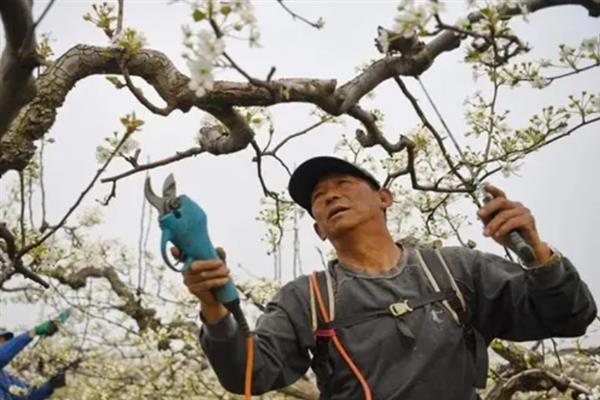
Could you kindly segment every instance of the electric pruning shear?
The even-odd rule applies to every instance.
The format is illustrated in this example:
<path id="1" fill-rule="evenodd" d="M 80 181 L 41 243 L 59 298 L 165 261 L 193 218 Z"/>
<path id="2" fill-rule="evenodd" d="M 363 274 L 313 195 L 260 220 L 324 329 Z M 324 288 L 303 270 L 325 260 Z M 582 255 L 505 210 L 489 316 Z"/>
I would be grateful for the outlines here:
<path id="1" fill-rule="evenodd" d="M 188 270 L 192 262 L 196 260 L 205 260 L 218 259 L 219 256 L 210 240 L 207 227 L 207 215 L 200 206 L 186 195 L 177 195 L 175 177 L 171 173 L 164 182 L 161 197 L 155 194 L 151 186 L 150 177 L 146 178 L 144 190 L 145 196 L 149 203 L 157 209 L 159 214 L 159 224 L 162 231 L 161 242 L 161 256 L 168 267 L 177 272 L 184 272 Z M 237 290 L 231 278 L 224 286 L 214 289 L 213 293 L 219 302 L 226 306 L 237 302 L 239 305 L 239 298 Z M 175 245 L 184 255 L 183 267 L 179 269 L 174 266 L 167 255 L 167 246 L 169 242 Z"/>
<path id="2" fill-rule="evenodd" d="M 508 233 L 507 238 L 507 247 L 518 255 L 521 260 L 529 264 L 534 262 L 536 258 L 533 248 L 524 240 L 520 233 L 516 230 L 513 230 Z M 478 183 L 478 191 L 484 204 L 485 204 L 494 199 L 487 193 L 486 193 L 482 184 Z M 496 215 L 496 213 L 492 215 L 492 217 Z"/>

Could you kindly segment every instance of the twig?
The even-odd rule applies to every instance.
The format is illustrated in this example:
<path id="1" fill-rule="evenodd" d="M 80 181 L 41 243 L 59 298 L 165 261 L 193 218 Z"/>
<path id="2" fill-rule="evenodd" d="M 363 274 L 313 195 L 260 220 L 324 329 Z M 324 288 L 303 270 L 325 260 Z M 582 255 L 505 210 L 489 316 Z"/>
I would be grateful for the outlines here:
<path id="1" fill-rule="evenodd" d="M 144 272 L 142 288 L 146 287 L 148 268 L 147 267 L 147 261 L 145 257 L 147 251 L 151 228 L 153 220 L 153 211 L 154 211 L 153 207 L 149 207 L 148 218 L 146 225 L 146 229 L 145 236 L 143 244 L 142 249 L 144 256 L 144 267 L 145 265 Z"/>
<path id="2" fill-rule="evenodd" d="M 39 231 L 43 231 L 45 225 L 47 225 L 46 218 L 46 194 L 44 182 L 44 160 L 43 155 L 44 157 L 45 143 L 45 138 L 42 138 L 40 146 L 40 167 L 39 182 L 41 198 L 42 218 L 41 226 Z"/>
<path id="3" fill-rule="evenodd" d="M 562 374 L 563 372 L 564 374 L 564 367 L 562 361 L 562 360 L 558 351 L 557 346 L 556 340 L 554 338 L 550 338 L 553 348 L 553 352 L 558 362 L 559 368 Z"/>
<path id="4" fill-rule="evenodd" d="M 444 217 L 448 223 L 455 236 L 459 242 L 463 247 L 468 247 L 467 244 L 461 236 L 459 228 L 452 222 L 450 213 L 448 211 L 447 206 L 445 203 L 443 206 L 444 213 Z"/>
<path id="5" fill-rule="evenodd" d="M 432 208 L 429 210 L 421 210 L 421 212 L 429 212 L 429 214 L 426 220 L 425 225 L 428 233 L 431 234 L 432 232 L 430 227 L 430 223 L 434 221 L 435 214 L 440 207 L 447 201 L 451 194 L 447 194 Z"/>
<path id="6" fill-rule="evenodd" d="M 489 128 L 488 131 L 488 139 L 487 141 L 483 159 L 484 161 L 488 159 L 490 152 L 492 143 L 493 135 L 495 127 L 494 118 L 496 110 L 495 109 L 498 96 L 499 89 L 499 85 L 496 71 L 496 68 L 493 68 L 493 73 L 491 74 L 493 82 L 493 91 L 492 100 L 490 104 Z M 476 177 L 481 171 L 481 169 L 480 169 L 475 172 Z"/>
<path id="7" fill-rule="evenodd" d="M 137 291 L 137 295 L 140 296 L 142 287 L 143 265 L 145 265 L 145 258 L 143 246 L 144 233 L 145 229 L 145 217 L 147 202 L 145 194 L 143 192 L 142 199 L 141 215 L 140 217 L 138 245 L 138 274 Z"/>
<path id="8" fill-rule="evenodd" d="M 256 157 L 254 159 L 257 165 L 257 170 L 258 176 L 264 195 L 270 197 L 275 201 L 276 215 L 276 219 L 275 224 L 279 231 L 279 237 L 276 245 L 280 245 L 284 234 L 284 230 L 282 225 L 280 203 L 292 203 L 281 199 L 279 195 L 275 192 L 271 191 L 266 185 L 262 172 L 262 156 L 260 148 L 254 139 L 250 142 L 256 153 Z"/>
<path id="9" fill-rule="evenodd" d="M 127 86 L 132 93 L 140 103 L 142 103 L 147 109 L 156 114 L 164 116 L 168 116 L 176 107 L 170 104 L 163 108 L 158 107 L 152 104 L 143 94 L 140 89 L 135 86 L 132 81 L 129 73 L 127 67 L 123 61 L 119 65 Z"/>
<path id="10" fill-rule="evenodd" d="M 543 139 L 527 147 L 513 151 L 497 157 L 488 159 L 485 163 L 489 164 L 493 162 L 499 162 L 501 161 L 509 163 L 515 161 L 534 151 L 538 150 L 541 144 L 545 146 L 572 134 L 575 131 L 585 126 L 596 122 L 600 122 L 600 117 L 596 117 L 582 122 L 574 126 L 570 129 L 562 134 L 558 135 L 547 141 L 543 140 L 552 132 L 546 132 Z M 502 166 L 485 173 L 480 178 L 482 181 L 501 170 Z M 473 167 L 480 168 L 485 162 L 473 164 Z"/>
<path id="11" fill-rule="evenodd" d="M 422 122 L 434 137 L 441 151 L 443 156 L 450 168 L 453 174 L 458 177 L 465 186 L 469 186 L 469 184 L 459 171 L 457 167 L 452 160 L 444 144 L 441 136 L 430 122 L 414 97 L 402 80 L 398 77 L 393 78 L 405 96 L 409 101 Z M 421 81 L 417 76 L 416 80 L 420 83 L 423 90 L 430 102 L 442 124 L 451 138 L 450 130 L 432 100 Z M 453 142 L 460 154 L 462 153 L 458 144 L 453 139 Z"/>
<path id="12" fill-rule="evenodd" d="M 222 56 L 229 62 L 231 66 L 247 79 L 250 83 L 258 87 L 262 87 L 268 90 L 273 95 L 277 94 L 276 93 L 274 85 L 270 82 L 270 78 L 274 72 L 273 66 L 271 69 L 267 77 L 267 81 L 263 81 L 259 79 L 253 77 L 237 64 L 233 59 L 227 52 L 223 51 Z M 208 7 L 208 17 L 209 23 L 215 34 L 216 38 L 221 38 L 224 36 L 221 30 L 213 17 L 212 11 L 213 13 L 212 7 Z"/>
<path id="13" fill-rule="evenodd" d="M 33 203 L 33 192 L 34 194 L 33 185 L 33 178 L 31 174 L 28 174 L 27 181 L 27 203 L 29 222 L 29 226 L 30 226 L 32 230 L 35 226 L 34 218 Z"/>
<path id="14" fill-rule="evenodd" d="M 386 179 L 386 183 L 391 181 L 401 175 L 410 174 L 411 184 L 414 189 L 425 191 L 429 191 L 441 193 L 472 193 L 472 189 L 470 186 L 465 188 L 458 187 L 454 188 L 442 187 L 439 186 L 440 181 L 431 186 L 426 186 L 419 184 L 414 165 L 415 161 L 414 150 L 414 145 L 408 138 L 403 136 L 403 139 L 407 142 L 406 147 L 408 159 L 407 166 L 403 169 L 393 173 L 390 173 Z"/>
<path id="15" fill-rule="evenodd" d="M 104 200 L 100 201 L 97 200 L 100 204 L 104 206 L 108 206 L 110 202 L 113 198 L 116 198 L 116 189 L 117 185 L 115 180 L 114 182 L 112 182 L 111 190 L 108 195 L 105 196 Z"/>
<path id="16" fill-rule="evenodd" d="M 326 261 L 322 251 L 319 247 L 315 247 L 319 255 L 321 262 L 322 265 L 325 270 L 329 269 L 328 268 L 328 264 L 327 261 Z"/>
<path id="17" fill-rule="evenodd" d="M 320 22 L 320 18 L 317 22 L 312 22 L 309 20 L 294 12 L 286 5 L 285 5 L 283 0 L 277 0 L 277 1 L 286 12 L 289 13 L 294 20 L 297 19 L 316 29 L 321 29 L 322 27 L 322 23 Z"/>
<path id="18" fill-rule="evenodd" d="M 287 143 L 291 140 L 307 133 L 328 122 L 335 117 L 331 116 L 327 116 L 327 117 L 300 131 L 295 133 L 288 136 L 277 145 L 272 150 L 263 152 L 263 155 L 270 155 L 274 154 L 279 150 Z"/>
<path id="19" fill-rule="evenodd" d="M 257 165 L 257 171 L 259 179 L 264 195 L 272 198 L 278 201 L 278 195 L 267 188 L 262 172 L 262 154 L 260 149 L 258 145 L 254 139 L 250 142 L 256 153 L 256 157 L 253 159 Z"/>
<path id="20" fill-rule="evenodd" d="M 118 13 L 116 30 L 114 34 L 116 37 L 122 30 L 123 23 L 124 5 L 124 0 L 118 0 Z"/>
<path id="21" fill-rule="evenodd" d="M 23 171 L 19 171 L 19 177 L 20 199 L 20 213 L 19 217 L 20 231 L 21 241 L 20 245 L 22 248 L 25 244 L 26 237 L 25 228 L 25 202 L 24 175 Z"/>
<path id="22" fill-rule="evenodd" d="M 56 0 L 50 0 L 43 11 L 40 16 L 35 22 L 33 25 L 32 30 L 33 33 L 37 27 L 45 17 L 54 4 Z"/>
<path id="23" fill-rule="evenodd" d="M 113 176 L 101 179 L 101 183 L 114 182 L 121 179 L 139 172 L 144 171 L 162 166 L 167 165 L 180 160 L 201 154 L 206 151 L 200 147 L 194 147 L 185 151 L 176 153 L 176 155 L 160 160 L 153 162 L 139 165 L 132 169 Z"/>
<path id="24" fill-rule="evenodd" d="M 289 176 L 293 175 L 290 169 L 280 157 L 274 154 L 264 154 L 264 156 L 268 156 L 272 157 L 279 162 L 286 171 L 288 175 Z"/>
<path id="25" fill-rule="evenodd" d="M 556 75 L 550 76 L 542 76 L 541 79 L 550 83 L 554 82 L 556 80 L 564 78 L 578 74 L 589 70 L 595 68 L 600 67 L 600 61 L 597 62 L 584 67 L 580 68 L 573 67 L 572 71 Z M 533 80 L 531 79 L 516 76 L 511 74 L 510 77 L 513 78 L 515 83 L 524 82 L 529 82 Z"/>
<path id="26" fill-rule="evenodd" d="M 485 65 L 491 68 L 496 68 L 508 62 L 509 59 L 522 52 L 528 51 L 530 49 L 525 45 L 524 45 L 518 37 L 514 35 L 502 34 L 495 32 L 493 24 L 489 26 L 491 30 L 489 35 L 484 34 L 469 30 L 465 30 L 452 25 L 448 25 L 442 22 L 440 18 L 437 21 L 439 29 L 446 30 L 461 34 L 466 37 L 469 36 L 474 38 L 483 40 L 484 44 L 477 44 L 473 40 L 473 46 L 477 51 L 482 52 L 492 47 L 494 55 L 494 63 L 481 62 Z M 502 47 L 502 54 L 500 54 L 497 39 L 503 39 L 508 42 Z M 510 50 L 511 45 L 516 45 L 515 49 L 511 51 Z"/>
<path id="27" fill-rule="evenodd" d="M 63 217 L 58 224 L 54 226 L 39 239 L 33 243 L 30 244 L 20 250 L 17 256 L 19 259 L 33 249 L 38 247 L 42 244 L 60 228 L 64 225 L 70 216 L 79 206 L 84 198 L 89 192 L 95 184 L 101 174 L 105 171 L 109 164 L 125 142 L 128 140 L 131 134 L 126 133 L 117 145 L 103 165 L 97 171 L 94 177 L 75 202 Z"/>
<path id="28" fill-rule="evenodd" d="M 272 66 L 266 78 L 266 82 L 270 82 L 276 71 L 276 67 L 274 66 Z"/>

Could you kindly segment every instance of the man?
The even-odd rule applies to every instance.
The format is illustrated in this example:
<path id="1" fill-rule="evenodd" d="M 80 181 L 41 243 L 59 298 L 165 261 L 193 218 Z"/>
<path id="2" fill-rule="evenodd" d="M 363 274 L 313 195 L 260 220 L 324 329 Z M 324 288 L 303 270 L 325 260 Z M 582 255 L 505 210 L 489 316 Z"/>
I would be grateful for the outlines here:
<path id="1" fill-rule="evenodd" d="M 439 303 L 428 304 L 396 318 L 389 315 L 335 330 L 335 334 L 366 381 L 361 382 L 340 351 L 330 351 L 327 371 L 317 367 L 313 356 L 318 353 L 312 320 L 309 278 L 301 277 L 285 285 L 270 303 L 258 321 L 254 335 L 255 347 L 253 393 L 259 394 L 292 384 L 311 367 L 315 370 L 322 398 L 340 400 L 369 398 L 365 386 L 369 387 L 373 399 L 424 399 L 469 400 L 478 398 L 474 387 L 483 385 L 481 367 L 469 344 L 467 326 L 486 348 L 493 337 L 511 340 L 533 340 L 542 338 L 583 335 L 598 311 L 587 287 L 580 279 L 572 264 L 540 239 L 531 212 L 520 203 L 509 201 L 500 189 L 488 185 L 485 190 L 494 198 L 477 212 L 484 225 L 484 234 L 503 245 L 509 232 L 516 229 L 535 252 L 536 262 L 525 268 L 500 257 L 464 248 L 442 248 L 441 253 L 456 281 L 460 283 L 466 306 L 466 320 L 464 326 L 457 324 Z M 386 227 L 386 210 L 392 203 L 392 194 L 361 168 L 334 157 L 316 157 L 300 165 L 291 177 L 289 187 L 291 197 L 312 215 L 317 236 L 333 245 L 338 259 L 329 264 L 335 296 L 335 320 L 347 320 L 377 310 L 385 310 L 400 299 L 417 300 L 431 294 L 432 290 L 424 269 L 420 267 L 417 249 L 397 244 Z M 232 316 L 212 296 L 210 289 L 224 284 L 230 275 L 225 260 L 195 261 L 183 279 L 188 289 L 200 299 L 203 325 L 200 336 L 201 343 L 222 385 L 231 392 L 243 392 L 245 352 L 244 338 Z M 483 379 L 487 370 L 486 358 L 483 367 Z"/>
<path id="2" fill-rule="evenodd" d="M 47 321 L 40 324 L 30 331 L 27 331 L 15 337 L 12 332 L 0 328 L 0 400 L 41 400 L 50 397 L 56 388 L 64 387 L 66 385 L 64 372 L 59 373 L 53 377 L 43 385 L 38 388 L 32 387 L 4 370 L 5 366 L 28 344 L 32 341 L 34 336 L 48 337 L 56 333 L 58 329 L 56 325 L 53 321 Z"/>

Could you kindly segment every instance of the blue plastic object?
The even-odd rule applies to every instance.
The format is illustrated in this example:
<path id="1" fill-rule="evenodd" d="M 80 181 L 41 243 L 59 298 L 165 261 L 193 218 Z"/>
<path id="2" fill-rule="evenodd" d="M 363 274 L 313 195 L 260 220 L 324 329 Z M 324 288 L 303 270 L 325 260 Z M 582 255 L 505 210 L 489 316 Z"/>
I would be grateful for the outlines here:
<path id="1" fill-rule="evenodd" d="M 57 318 L 60 323 L 64 323 L 71 315 L 71 311 L 70 309 L 67 309 L 63 310 L 59 313 L 58 318 Z"/>
<path id="2" fill-rule="evenodd" d="M 219 259 L 218 255 L 210 240 L 207 227 L 207 216 L 201 207 L 187 196 L 181 195 L 177 200 L 180 206 L 175 210 L 171 211 L 160 217 L 159 223 L 162 230 L 161 245 L 161 253 L 165 262 L 171 269 L 182 272 L 186 271 L 194 260 L 202 260 Z M 230 279 L 225 285 L 216 289 L 212 292 L 220 303 L 225 304 L 238 300 L 238 291 Z M 186 256 L 182 270 L 178 270 L 172 265 L 167 254 L 167 246 L 169 242 L 173 244 Z"/>

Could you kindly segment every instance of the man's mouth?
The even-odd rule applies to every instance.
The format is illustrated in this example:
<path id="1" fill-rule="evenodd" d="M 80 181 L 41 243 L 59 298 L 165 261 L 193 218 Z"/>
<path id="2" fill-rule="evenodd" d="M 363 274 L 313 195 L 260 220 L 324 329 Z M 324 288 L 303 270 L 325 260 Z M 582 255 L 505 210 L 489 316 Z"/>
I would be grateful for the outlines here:
<path id="1" fill-rule="evenodd" d="M 328 215 L 328 219 L 330 219 L 338 214 L 348 210 L 350 208 L 343 206 L 335 206 L 329 211 Z"/>

